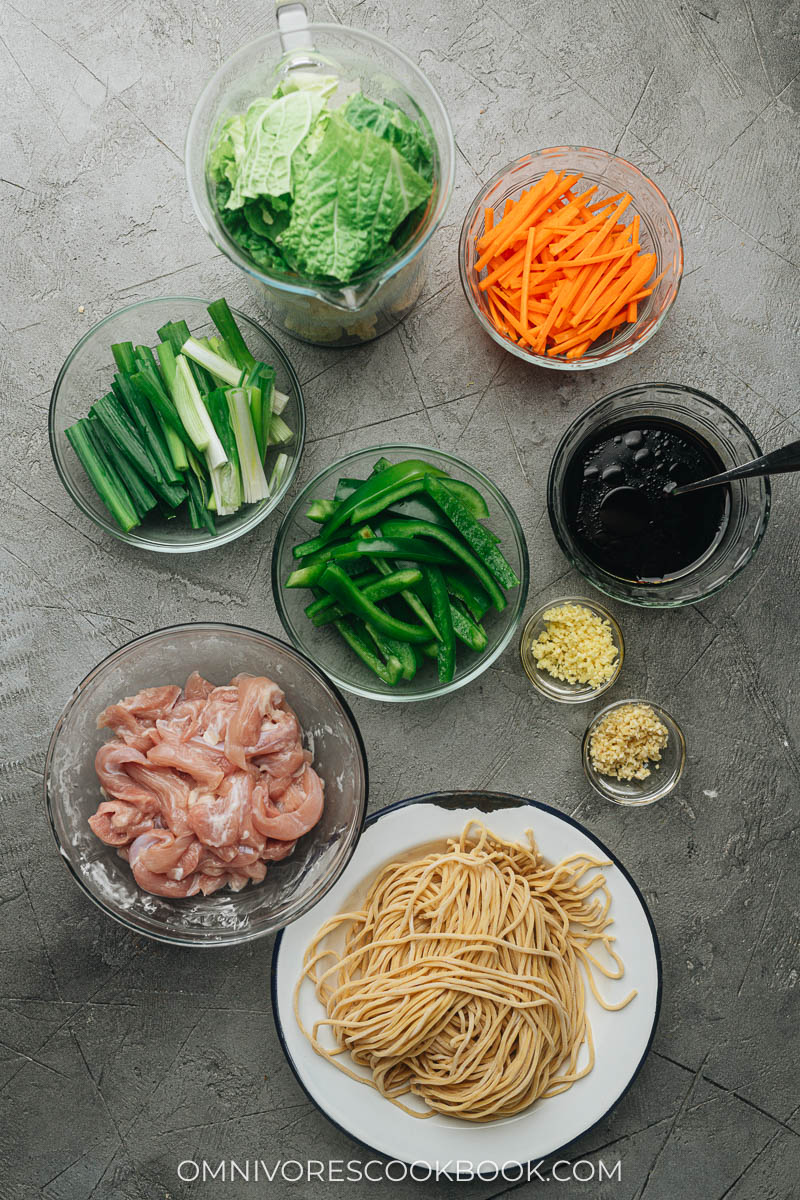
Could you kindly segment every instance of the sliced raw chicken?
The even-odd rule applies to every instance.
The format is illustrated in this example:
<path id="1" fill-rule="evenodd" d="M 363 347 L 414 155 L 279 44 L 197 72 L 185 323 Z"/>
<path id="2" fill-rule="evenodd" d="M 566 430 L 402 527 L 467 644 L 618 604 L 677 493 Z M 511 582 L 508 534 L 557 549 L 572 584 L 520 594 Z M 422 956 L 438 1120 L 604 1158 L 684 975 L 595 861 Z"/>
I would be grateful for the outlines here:
<path id="1" fill-rule="evenodd" d="M 217 687 L 193 671 L 183 691 L 173 685 L 148 688 L 109 707 L 99 716 L 98 727 L 110 729 L 116 736 L 97 751 L 96 769 L 105 797 L 89 822 L 94 833 L 128 862 L 138 885 L 147 892 L 173 899 L 202 894 L 206 896 L 226 887 L 235 892 L 264 879 L 268 864 L 291 855 L 297 841 L 319 821 L 323 806 L 323 786 L 302 743 L 303 732 L 280 687 L 265 677 L 238 675 L 229 685 Z"/>
<path id="2" fill-rule="evenodd" d="M 204 699 L 208 697 L 214 689 L 214 685 L 202 677 L 197 671 L 190 673 L 184 688 L 184 697 L 188 700 L 200 698 Z"/>
<path id="3" fill-rule="evenodd" d="M 237 710 L 229 722 L 225 743 L 225 752 L 229 760 L 242 769 L 246 768 L 246 750 L 256 744 L 260 733 L 263 719 L 267 715 L 272 716 L 273 710 L 281 704 L 284 698 L 283 692 L 276 684 L 266 678 L 241 675 L 236 680 L 239 696 Z"/>
<path id="4" fill-rule="evenodd" d="M 311 829 L 319 820 L 323 807 L 323 793 L 322 782 L 313 768 L 306 766 L 301 776 L 290 785 L 274 805 L 270 804 L 264 817 L 253 815 L 256 826 L 268 837 L 283 840 L 296 840 Z"/>

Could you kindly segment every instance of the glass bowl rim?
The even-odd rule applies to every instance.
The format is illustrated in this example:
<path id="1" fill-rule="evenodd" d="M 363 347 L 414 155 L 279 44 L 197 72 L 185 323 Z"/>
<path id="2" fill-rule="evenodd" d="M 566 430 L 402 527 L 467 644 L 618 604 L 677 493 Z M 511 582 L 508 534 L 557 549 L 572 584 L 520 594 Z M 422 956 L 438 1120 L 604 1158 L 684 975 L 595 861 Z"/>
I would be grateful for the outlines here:
<path id="1" fill-rule="evenodd" d="M 519 553 L 521 572 L 519 592 L 516 600 L 517 612 L 491 652 L 462 675 L 446 684 L 439 684 L 423 693 L 413 690 L 398 690 L 393 693 L 378 692 L 364 685 L 346 680 L 327 666 L 319 668 L 342 689 L 366 699 L 390 703 L 409 703 L 433 700 L 451 694 L 475 680 L 495 662 L 510 643 L 519 625 L 527 598 L 530 578 L 529 556 L 525 535 L 515 510 L 503 491 L 480 470 L 449 452 L 412 443 L 387 443 L 356 450 L 334 461 L 315 475 L 295 498 L 284 516 L 275 537 L 271 567 L 272 590 L 277 612 L 286 636 L 295 646 L 294 635 L 284 607 L 282 581 L 278 578 L 279 558 L 291 522 L 313 488 L 317 488 L 323 477 L 328 477 L 356 458 L 365 455 L 379 455 L 396 451 L 418 452 L 420 456 L 437 455 L 478 478 L 496 496 L 510 524 Z"/>
<path id="2" fill-rule="evenodd" d="M 297 398 L 298 428 L 295 432 L 296 452 L 292 457 L 286 476 L 274 495 L 252 507 L 253 513 L 240 523 L 226 531 L 191 542 L 155 543 L 143 535 L 124 531 L 109 517 L 108 522 L 101 519 L 84 500 L 80 492 L 73 487 L 64 468 L 55 430 L 55 419 L 60 390 L 75 358 L 88 341 L 110 321 L 133 311 L 157 304 L 189 303 L 207 306 L 208 301 L 198 296 L 179 295 L 152 297 L 130 303 L 105 315 L 85 332 L 68 353 L 59 371 L 52 389 L 48 412 L 48 436 L 51 457 L 62 485 L 74 503 L 95 526 L 126 544 L 142 550 L 158 553 L 179 554 L 195 553 L 227 545 L 250 532 L 272 513 L 291 486 L 305 448 L 306 417 L 303 389 L 292 362 L 275 338 L 258 321 L 236 308 L 230 308 L 236 318 L 252 326 L 268 341 L 289 376 L 291 390 Z"/>
<path id="3" fill-rule="evenodd" d="M 621 590 L 613 590 L 605 581 L 607 573 L 601 572 L 602 579 L 587 574 L 583 560 L 565 539 L 556 521 L 554 470 L 557 459 L 563 454 L 568 441 L 578 424 L 593 418 L 601 405 L 621 397 L 630 397 L 658 390 L 665 390 L 678 394 L 679 403 L 682 396 L 695 396 L 708 403 L 726 415 L 753 447 L 753 458 L 761 457 L 762 452 L 759 442 L 744 421 L 726 404 L 700 389 L 689 385 L 660 381 L 644 381 L 638 384 L 631 384 L 602 396 L 573 420 L 560 438 L 552 455 L 546 485 L 546 505 L 553 534 L 564 556 L 589 584 L 608 597 L 639 608 L 668 609 L 682 607 L 703 602 L 723 589 L 751 562 L 765 535 L 771 511 L 771 484 L 769 476 L 763 476 L 764 496 L 760 528 L 756 538 L 743 560 L 735 568 L 728 577 L 700 595 L 686 599 L 660 600 L 627 595 Z M 655 406 L 656 401 L 645 401 Z"/>
<path id="4" fill-rule="evenodd" d="M 277 28 L 251 39 L 222 61 L 205 84 L 193 108 L 184 142 L 184 171 L 191 204 L 195 216 L 212 242 L 228 259 L 258 282 L 288 294 L 316 297 L 321 289 L 332 287 L 323 281 L 272 275 L 261 269 L 241 251 L 213 216 L 207 220 L 200 195 L 194 185 L 190 169 L 199 135 L 198 131 L 199 115 L 220 75 L 234 65 L 238 59 L 244 59 L 254 46 L 271 41 L 280 36 Z M 438 216 L 433 220 L 420 239 L 415 241 L 400 256 L 387 258 L 383 264 L 358 273 L 345 283 L 332 285 L 334 289 L 356 287 L 375 276 L 376 270 L 381 283 L 393 277 L 422 251 L 439 226 L 448 208 L 454 190 L 456 149 L 454 132 L 448 113 L 437 88 L 410 57 L 385 39 L 366 30 L 328 22 L 309 22 L 306 27 L 311 32 L 354 34 L 396 55 L 417 79 L 421 80 L 430 91 L 444 126 L 452 164 L 437 201 Z"/>
<path id="5" fill-rule="evenodd" d="M 52 761 L 59 738 L 68 717 L 78 698 L 103 670 L 137 645 L 152 641 L 162 635 L 204 630 L 244 633 L 274 644 L 298 658 L 332 694 L 341 707 L 354 738 L 363 773 L 363 794 L 351 833 L 351 843 L 334 874 L 331 870 L 312 893 L 310 902 L 303 904 L 284 924 L 290 923 L 311 908 L 329 891 L 349 862 L 360 839 L 366 818 L 369 799 L 369 769 L 367 752 L 359 726 L 349 704 L 333 680 L 302 651 L 282 639 L 251 627 L 228 622 L 202 621 L 179 623 L 149 631 L 114 649 L 99 662 L 76 684 L 58 716 L 48 743 L 42 775 L 42 787 L 48 821 L 61 860 L 86 896 L 108 917 L 131 932 L 161 943 L 193 949 L 210 950 L 244 944 L 272 934 L 285 926 L 236 932 L 223 938 L 201 938 L 188 940 L 177 934 L 142 929 L 138 924 L 109 908 L 102 897 L 94 891 L 73 864 L 57 832 L 50 783 Z"/>
<path id="6" fill-rule="evenodd" d="M 685 769 L 687 756 L 685 735 L 680 724 L 664 707 L 653 701 L 639 697 L 627 697 L 612 702 L 596 713 L 587 726 L 581 742 L 581 757 L 584 773 L 587 781 L 596 793 L 612 803 L 629 808 L 646 807 L 666 797 L 676 788 L 682 777 Z M 624 800 L 611 794 L 599 780 L 595 778 L 589 767 L 589 741 L 592 733 L 602 719 L 615 709 L 629 704 L 647 706 L 653 710 L 657 718 L 675 730 L 678 740 L 678 763 L 671 779 L 654 790 L 653 794 L 645 793 L 642 799 Z"/>
<path id="7" fill-rule="evenodd" d="M 537 149 L 509 162 L 482 186 L 468 206 L 459 237 L 458 256 L 459 276 L 463 292 L 471 310 L 486 333 L 502 348 L 516 357 L 535 366 L 562 371 L 586 371 L 617 363 L 628 357 L 649 341 L 660 328 L 678 296 L 683 278 L 684 257 L 682 232 L 677 217 L 662 190 L 644 171 L 629 160 L 602 148 L 567 144 Z M 521 348 L 500 335 L 476 303 L 466 277 L 465 252 L 469 226 L 487 194 L 511 171 L 520 168 L 525 162 L 555 152 L 591 153 L 621 164 L 643 179 L 652 187 L 663 203 L 677 238 L 677 258 L 676 277 L 664 306 L 650 328 L 638 337 L 632 345 L 592 360 L 579 359 L 573 360 L 534 354 Z"/>
<path id="8" fill-rule="evenodd" d="M 622 630 L 618 621 L 603 605 L 593 599 L 571 595 L 558 597 L 541 605 L 526 620 L 520 638 L 520 657 L 525 674 L 539 694 L 548 699 L 558 703 L 579 704 L 591 702 L 606 692 L 617 682 L 622 669 L 625 653 L 625 645 Z M 543 619 L 543 615 L 548 609 L 567 604 L 587 607 L 610 624 L 618 653 L 614 671 L 610 678 L 598 687 L 590 690 L 561 695 L 549 690 L 540 677 L 541 673 L 538 668 L 534 668 L 535 679 L 529 670 L 522 652 L 522 648 L 528 629 Z M 574 687 L 587 685 L 565 685 Z"/>

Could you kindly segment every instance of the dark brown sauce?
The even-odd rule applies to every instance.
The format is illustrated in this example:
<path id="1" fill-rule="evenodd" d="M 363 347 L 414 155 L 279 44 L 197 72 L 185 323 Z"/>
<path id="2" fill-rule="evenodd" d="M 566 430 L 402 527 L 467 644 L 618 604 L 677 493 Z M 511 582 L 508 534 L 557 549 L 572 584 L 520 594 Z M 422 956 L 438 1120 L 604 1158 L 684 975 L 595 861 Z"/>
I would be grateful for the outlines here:
<path id="1" fill-rule="evenodd" d="M 580 549 L 601 569 L 620 578 L 643 584 L 657 584 L 682 575 L 698 564 L 722 538 L 729 518 L 730 494 L 728 486 L 707 489 L 681 497 L 671 497 L 669 488 L 720 473 L 726 468 L 714 449 L 693 431 L 671 420 L 648 417 L 613 423 L 586 439 L 578 448 L 567 467 L 563 488 L 566 520 Z"/>

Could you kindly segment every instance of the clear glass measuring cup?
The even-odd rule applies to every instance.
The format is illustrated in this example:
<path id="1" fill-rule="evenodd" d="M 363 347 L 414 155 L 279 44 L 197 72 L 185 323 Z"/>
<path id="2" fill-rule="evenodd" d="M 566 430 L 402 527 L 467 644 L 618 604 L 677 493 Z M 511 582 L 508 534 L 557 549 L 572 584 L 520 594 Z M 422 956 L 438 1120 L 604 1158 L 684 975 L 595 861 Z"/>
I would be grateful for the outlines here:
<path id="1" fill-rule="evenodd" d="M 343 346 L 361 343 L 381 335 L 402 319 L 418 300 L 425 278 L 424 251 L 445 212 L 453 186 L 455 149 L 451 126 L 443 104 L 434 87 L 404 54 L 367 32 L 337 25 L 308 23 L 305 6 L 292 0 L 278 5 L 278 29 L 247 44 L 224 63 L 205 87 L 191 118 L 186 141 L 186 170 L 190 196 L 196 215 L 216 246 L 248 276 L 256 299 L 274 323 L 294 337 L 316 344 Z M 344 285 L 261 268 L 231 239 L 216 211 L 212 185 L 205 170 L 208 151 L 222 123 L 231 115 L 244 112 L 254 99 L 268 94 L 294 71 L 313 69 L 334 74 L 375 101 L 390 100 L 430 130 L 435 147 L 433 192 L 418 226 L 410 233 L 405 243 L 381 264 L 358 275 Z"/>

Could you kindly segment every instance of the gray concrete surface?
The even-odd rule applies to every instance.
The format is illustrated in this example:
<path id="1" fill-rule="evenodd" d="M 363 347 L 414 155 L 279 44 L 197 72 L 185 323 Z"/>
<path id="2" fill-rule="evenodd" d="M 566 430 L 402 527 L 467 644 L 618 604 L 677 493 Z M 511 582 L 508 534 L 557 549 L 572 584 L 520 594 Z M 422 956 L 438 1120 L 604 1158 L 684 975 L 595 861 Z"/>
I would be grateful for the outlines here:
<path id="1" fill-rule="evenodd" d="M 263 1185 L 181 1185 L 175 1169 L 182 1158 L 359 1157 L 359 1150 L 311 1107 L 286 1066 L 272 1025 L 268 992 L 269 943 L 208 956 L 147 944 L 104 919 L 81 894 L 59 861 L 45 819 L 40 777 L 50 729 L 75 683 L 114 647 L 145 631 L 186 618 L 235 620 L 280 634 L 267 577 L 274 521 L 227 550 L 177 560 L 138 554 L 103 536 L 71 506 L 54 472 L 47 445 L 48 395 L 61 360 L 88 325 L 128 301 L 165 294 L 220 295 L 251 307 L 234 269 L 214 251 L 191 214 L 181 165 L 184 126 L 203 81 L 226 54 L 271 23 L 270 6 L 237 0 L 18 0 L 2 4 L 3 149 L 0 188 L 5 285 L 0 346 L 3 361 L 0 850 L 2 1000 L 0 1004 L 1 1200 L 179 1200 L 262 1195 Z M 405 438 L 454 450 L 490 473 L 515 503 L 529 540 L 533 577 L 530 607 L 559 592 L 585 590 L 556 549 L 544 511 L 544 483 L 551 452 L 564 427 L 596 397 L 634 380 L 663 379 L 698 385 L 734 407 L 768 448 L 800 435 L 798 380 L 798 6 L 791 0 L 634 0 L 359 2 L 318 0 L 316 17 L 364 26 L 403 46 L 444 92 L 459 145 L 456 195 L 435 241 L 424 300 L 394 333 L 362 349 L 336 353 L 284 341 L 306 389 L 310 433 L 298 485 L 349 448 Z M 796 478 L 777 481 L 772 525 L 756 561 L 728 590 L 702 607 L 663 614 L 616 608 L 629 647 L 619 694 L 643 694 L 664 703 L 684 724 L 691 758 L 677 796 L 642 813 L 616 809 L 590 794 L 582 776 L 577 743 L 590 713 L 538 700 L 522 675 L 515 645 L 480 681 L 447 701 L 405 708 L 354 702 L 371 760 L 373 808 L 430 788 L 487 786 L 538 797 L 581 819 L 622 856 L 651 903 L 664 954 L 665 1002 L 653 1051 L 634 1089 L 571 1154 L 622 1168 L 622 1182 L 521 1186 L 516 1193 L 626 1200 L 785 1200 L 798 1195 L 800 1114 L 797 1080 L 797 851 L 800 492 Z M 686 238 L 686 272 L 679 300 L 663 331 L 633 359 L 599 373 L 572 376 L 529 369 L 495 347 L 472 323 L 457 280 L 455 246 L 464 208 L 480 184 L 505 161 L 533 148 L 567 141 L 618 149 L 652 175 L 671 199 Z M 505 1190 L 495 1184 L 392 1186 L 398 1200 L 427 1196 L 488 1198 Z M 273 1195 L 318 1198 L 328 1186 L 272 1184 Z M 382 1188 L 352 1184 L 355 1199 Z"/>

